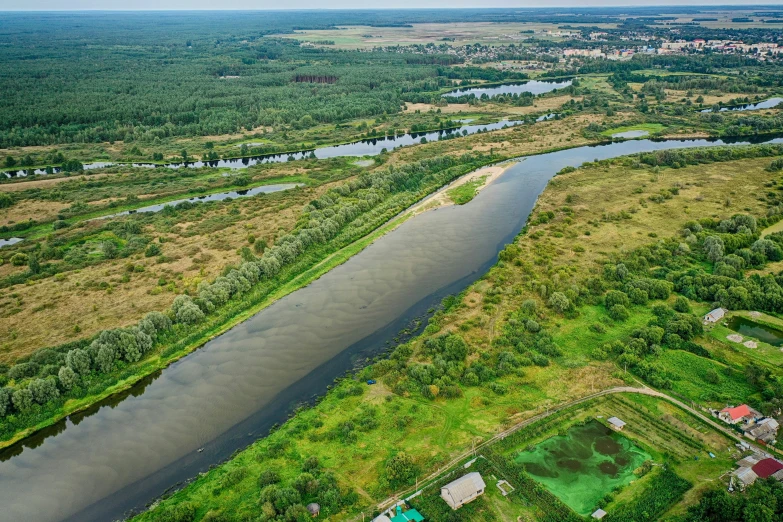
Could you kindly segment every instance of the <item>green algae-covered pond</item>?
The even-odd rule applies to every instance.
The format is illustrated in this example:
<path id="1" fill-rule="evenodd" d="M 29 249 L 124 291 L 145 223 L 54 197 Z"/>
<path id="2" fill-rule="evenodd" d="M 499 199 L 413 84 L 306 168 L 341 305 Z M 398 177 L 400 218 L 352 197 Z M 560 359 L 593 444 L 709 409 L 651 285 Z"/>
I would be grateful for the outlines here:
<path id="1" fill-rule="evenodd" d="M 583 516 L 593 512 L 599 500 L 618 486 L 625 486 L 635 479 L 634 470 L 650 459 L 650 455 L 634 445 L 631 441 L 596 421 L 592 421 L 584 425 L 572 427 L 565 435 L 552 437 L 539 444 L 531 451 L 524 451 L 515 456 L 515 461 L 525 465 L 527 472 L 572 509 Z"/>

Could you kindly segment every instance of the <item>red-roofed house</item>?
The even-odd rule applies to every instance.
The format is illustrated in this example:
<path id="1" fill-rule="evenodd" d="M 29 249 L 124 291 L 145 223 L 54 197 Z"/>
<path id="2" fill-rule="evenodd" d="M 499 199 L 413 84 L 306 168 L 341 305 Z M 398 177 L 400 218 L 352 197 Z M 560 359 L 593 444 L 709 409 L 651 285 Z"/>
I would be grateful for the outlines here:
<path id="1" fill-rule="evenodd" d="M 783 463 L 773 458 L 767 458 L 760 461 L 752 467 L 753 472 L 760 478 L 767 478 L 782 470 L 783 470 Z"/>
<path id="2" fill-rule="evenodd" d="M 752 410 L 746 405 L 745 404 L 735 407 L 729 407 L 725 408 L 719 412 L 719 418 L 725 422 L 731 424 L 736 424 L 741 422 L 745 423 L 754 420 L 756 412 Z"/>

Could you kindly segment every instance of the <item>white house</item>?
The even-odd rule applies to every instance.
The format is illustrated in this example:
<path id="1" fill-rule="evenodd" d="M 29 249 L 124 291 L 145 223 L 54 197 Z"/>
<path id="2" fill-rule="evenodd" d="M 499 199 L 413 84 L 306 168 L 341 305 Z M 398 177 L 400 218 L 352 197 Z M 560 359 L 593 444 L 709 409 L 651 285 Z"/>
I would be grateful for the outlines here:
<path id="1" fill-rule="evenodd" d="M 441 496 L 453 510 L 457 510 L 463 505 L 468 503 L 484 493 L 486 486 L 481 476 L 478 472 L 471 472 L 441 488 Z"/>
<path id="2" fill-rule="evenodd" d="M 726 309 L 721 308 L 716 308 L 704 316 L 704 324 L 712 324 L 716 323 L 725 316 Z"/>

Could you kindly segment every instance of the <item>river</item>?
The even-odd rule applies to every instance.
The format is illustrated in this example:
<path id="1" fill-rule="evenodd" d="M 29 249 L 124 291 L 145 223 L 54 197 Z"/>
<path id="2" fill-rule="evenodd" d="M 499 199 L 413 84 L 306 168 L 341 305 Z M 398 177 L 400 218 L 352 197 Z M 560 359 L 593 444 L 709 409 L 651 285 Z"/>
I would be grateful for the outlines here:
<path id="1" fill-rule="evenodd" d="M 783 98 L 774 97 L 761 102 L 746 104 L 735 106 L 720 107 L 718 112 L 737 111 L 751 111 L 769 109 L 775 108 L 783 102 Z M 714 112 L 713 108 L 710 108 L 699 111 L 705 113 Z"/>
<path id="2" fill-rule="evenodd" d="M 149 163 L 127 163 L 126 165 L 143 168 L 167 167 L 172 169 L 211 167 L 237 169 L 242 169 L 256 164 L 285 162 L 291 160 L 299 160 L 312 157 L 323 159 L 348 156 L 353 157 L 374 156 L 379 154 L 385 149 L 389 151 L 401 147 L 421 143 L 422 139 L 432 141 L 496 130 L 525 123 L 520 120 L 503 120 L 488 124 L 463 125 L 457 128 L 404 134 L 366 139 L 344 144 L 279 154 L 272 154 L 249 157 L 208 161 L 196 161 L 161 164 Z M 84 171 L 109 167 L 115 164 L 107 162 L 96 162 L 83 164 Z M 26 170 L 4 171 L 6 177 L 26 176 Z M 36 175 L 46 175 L 46 169 L 34 169 Z M 550 114 L 537 118 L 537 122 L 551 118 L 555 115 Z M 52 172 L 59 173 L 61 168 L 55 167 Z"/>
<path id="3" fill-rule="evenodd" d="M 168 488 L 209 468 L 267 433 L 272 424 L 284 420 L 295 404 L 325 392 L 326 386 L 361 359 L 383 352 L 386 342 L 448 294 L 458 292 L 477 279 L 495 262 L 498 252 L 518 233 L 547 182 L 563 167 L 639 152 L 698 146 L 715 146 L 723 142 L 702 140 L 668 141 L 637 140 L 577 148 L 530 157 L 512 166 L 466 205 L 448 207 L 419 214 L 309 285 L 276 302 L 120 397 L 61 423 L 0 453 L 0 518 L 3 522 L 104 521 L 121 518 L 128 510 L 141 508 Z"/>

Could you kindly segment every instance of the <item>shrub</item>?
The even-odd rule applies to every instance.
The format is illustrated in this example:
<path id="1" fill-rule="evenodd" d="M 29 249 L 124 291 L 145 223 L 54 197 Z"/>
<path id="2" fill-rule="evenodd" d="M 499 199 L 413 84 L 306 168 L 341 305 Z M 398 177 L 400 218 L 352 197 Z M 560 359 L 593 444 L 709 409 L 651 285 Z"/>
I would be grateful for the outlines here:
<path id="1" fill-rule="evenodd" d="M 281 479 L 279 473 L 273 470 L 264 470 L 259 478 L 259 485 L 262 489 L 267 486 L 273 484 L 279 483 Z"/>
<path id="2" fill-rule="evenodd" d="M 415 476 L 416 469 L 412 458 L 404 452 L 400 452 L 388 460 L 385 467 L 387 479 L 391 485 L 395 488 L 409 484 Z"/>
<path id="3" fill-rule="evenodd" d="M 690 305 L 688 299 L 682 296 L 678 296 L 675 301 L 673 305 L 673 309 L 678 312 L 683 313 L 690 313 L 691 311 Z"/>
<path id="4" fill-rule="evenodd" d="M 14 201 L 8 194 L 4 192 L 0 192 L 0 208 L 7 208 L 13 205 Z"/>
<path id="5" fill-rule="evenodd" d="M 611 309 L 616 305 L 622 305 L 625 307 L 629 306 L 630 302 L 628 295 L 623 292 L 615 290 L 610 290 L 605 296 L 605 305 L 607 309 Z"/>
<path id="6" fill-rule="evenodd" d="M 613 320 L 618 321 L 624 321 L 626 320 L 631 316 L 627 308 L 621 304 L 616 304 L 609 309 L 609 315 Z"/>
<path id="7" fill-rule="evenodd" d="M 25 254 L 20 252 L 13 255 L 10 260 L 13 266 L 25 266 L 28 262 L 28 256 Z"/>
<path id="8" fill-rule="evenodd" d="M 564 313 L 570 310 L 572 306 L 571 302 L 566 295 L 560 292 L 554 292 L 550 297 L 548 301 L 549 306 L 555 310 L 560 313 Z"/>
<path id="9" fill-rule="evenodd" d="M 160 246 L 154 243 L 150 243 L 146 249 L 145 252 L 145 256 L 148 257 L 154 257 L 161 254 L 161 251 Z"/>

